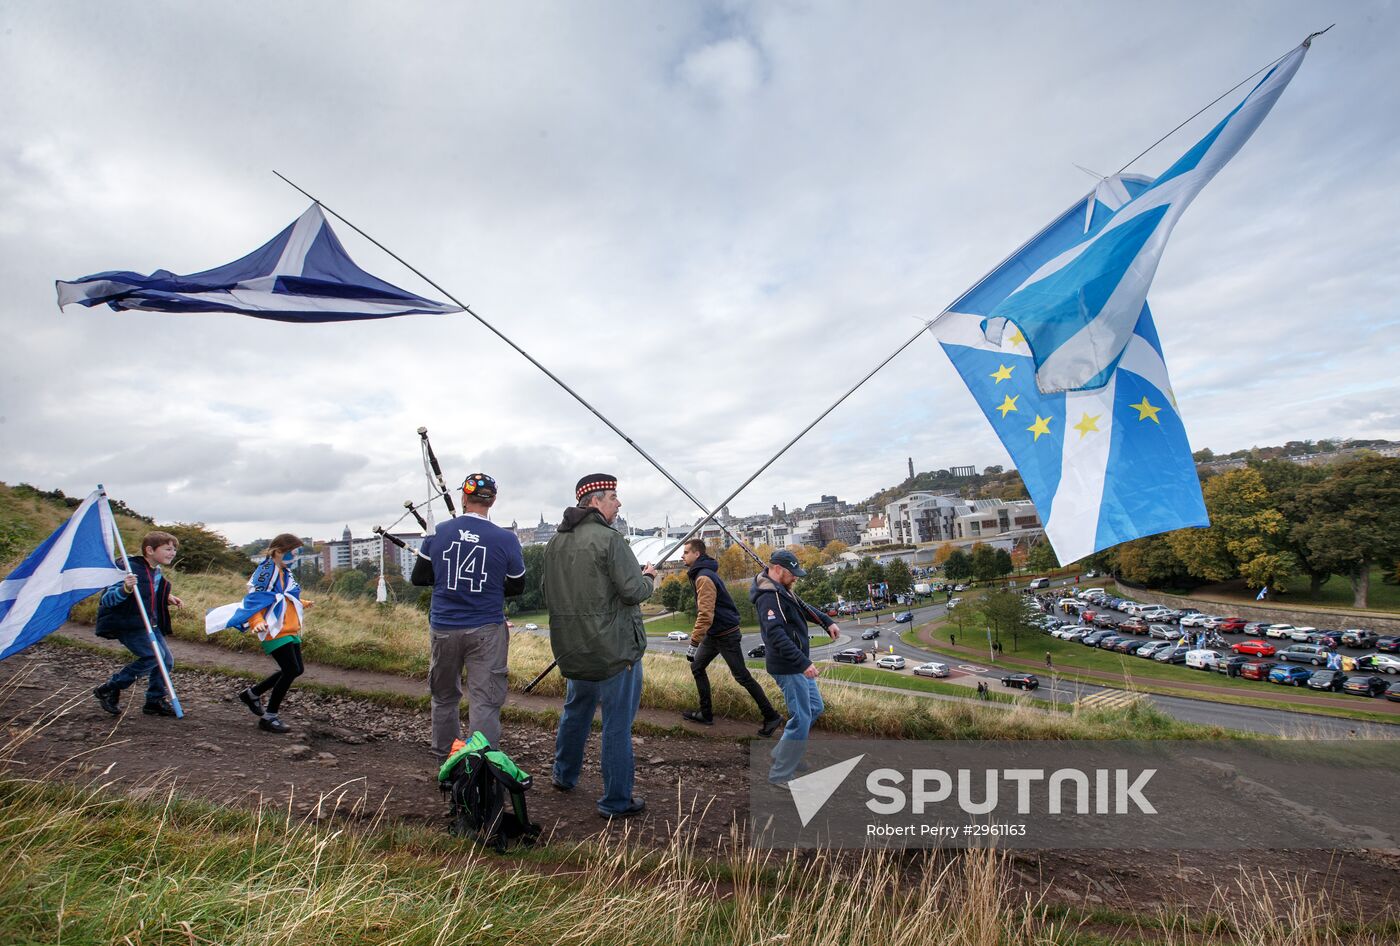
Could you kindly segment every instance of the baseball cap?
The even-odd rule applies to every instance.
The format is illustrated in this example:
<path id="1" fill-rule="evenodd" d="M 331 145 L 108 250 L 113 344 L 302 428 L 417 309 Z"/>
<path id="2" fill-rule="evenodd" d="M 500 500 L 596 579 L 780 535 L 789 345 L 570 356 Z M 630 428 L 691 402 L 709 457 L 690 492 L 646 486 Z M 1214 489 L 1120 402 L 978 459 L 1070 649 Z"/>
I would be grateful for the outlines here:
<path id="1" fill-rule="evenodd" d="M 809 573 L 801 567 L 794 553 L 786 549 L 780 549 L 773 552 L 770 558 L 770 564 L 776 564 L 791 572 L 797 577 L 805 577 Z"/>
<path id="2" fill-rule="evenodd" d="M 472 473 L 466 477 L 460 490 L 472 498 L 487 501 L 493 500 L 496 496 L 497 490 L 496 481 L 489 475 L 482 473 Z"/>

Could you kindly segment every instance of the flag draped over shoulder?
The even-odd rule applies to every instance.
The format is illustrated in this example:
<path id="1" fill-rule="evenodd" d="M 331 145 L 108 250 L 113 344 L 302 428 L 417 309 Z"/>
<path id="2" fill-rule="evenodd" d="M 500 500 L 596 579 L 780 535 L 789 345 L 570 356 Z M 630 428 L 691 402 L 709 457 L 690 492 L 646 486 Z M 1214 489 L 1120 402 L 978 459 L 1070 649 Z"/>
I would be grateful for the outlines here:
<path id="1" fill-rule="evenodd" d="M 0 659 L 4 659 L 32 645 L 61 626 L 76 603 L 122 580 L 127 573 L 116 564 L 113 543 L 115 524 L 104 496 L 95 490 L 77 509 L 69 520 L 42 543 L 0 585 Z"/>
<path id="2" fill-rule="evenodd" d="M 146 277 L 133 272 L 111 271 L 56 283 L 60 308 L 72 303 L 93 306 L 106 302 L 115 311 L 134 309 L 186 314 L 227 312 L 288 322 L 352 321 L 415 314 L 460 313 L 461 308 L 414 295 L 365 272 L 350 258 L 316 203 L 299 218 L 264 245 L 240 259 L 217 268 L 182 276 L 161 269 Z"/>
<path id="3" fill-rule="evenodd" d="M 1298 69 L 1310 43 L 1306 41 L 1275 64 L 1246 98 L 1168 169 L 1145 186 L 1129 189 L 1120 176 L 1103 180 L 1087 205 L 1080 238 L 1062 241 L 1050 252 L 1002 265 L 992 286 L 985 281 L 949 309 L 982 315 L 987 339 L 995 344 L 1008 334 L 1024 336 L 1034 362 L 1038 387 L 1046 393 L 1103 387 L 1135 335 L 1148 291 L 1170 233 L 1189 203 L 1253 134 Z"/>
<path id="4" fill-rule="evenodd" d="M 299 628 L 303 623 L 303 606 L 300 599 L 301 589 L 295 577 L 287 570 L 278 566 L 271 558 L 265 558 L 253 573 L 247 585 L 247 593 L 242 602 L 223 605 L 206 612 L 205 621 L 206 635 L 226 629 L 246 630 L 251 626 L 256 629 L 261 640 L 276 638 L 287 624 L 288 608 L 294 612 L 295 620 L 290 623 Z"/>

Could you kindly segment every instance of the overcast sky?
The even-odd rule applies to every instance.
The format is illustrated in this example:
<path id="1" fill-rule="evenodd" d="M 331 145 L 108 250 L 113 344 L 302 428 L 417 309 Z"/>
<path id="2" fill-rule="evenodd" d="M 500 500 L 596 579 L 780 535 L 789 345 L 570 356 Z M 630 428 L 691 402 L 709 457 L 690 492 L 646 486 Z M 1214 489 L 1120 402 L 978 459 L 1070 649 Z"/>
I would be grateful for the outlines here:
<path id="1" fill-rule="evenodd" d="M 695 509 L 626 444 L 469 316 L 426 316 L 306 327 L 225 315 L 177 316 L 56 306 L 53 282 L 108 269 L 198 271 L 238 258 L 290 223 L 308 203 L 271 173 L 278 169 L 426 272 L 556 372 L 706 501 L 718 501 L 865 372 L 1094 183 L 1076 164 L 1108 174 L 1219 94 L 1337 17 L 1253 140 L 1192 205 L 1173 234 L 1150 297 L 1192 445 L 1220 450 L 1332 436 L 1400 438 L 1400 72 L 1393 63 L 1400 11 L 1394 3 L 955 4 L 911 3 L 77 3 L 0 5 L 0 276 L 0 478 L 83 494 L 96 483 L 160 521 L 204 521 L 239 542 L 285 530 L 325 537 L 394 521 L 406 499 L 426 496 L 415 429 L 426 424 L 450 481 L 479 468 L 500 481 L 497 521 L 557 519 L 582 473 L 617 472 L 625 516 L 640 526 L 692 518 Z M 803 504 L 830 492 L 857 501 L 917 470 L 1010 462 L 942 352 L 924 336 L 861 389 L 731 504 L 735 514 Z M 339 223 L 336 229 L 362 267 L 417 293 L 438 294 Z M 1245 93 L 1243 88 L 1131 168 L 1158 174 Z"/>

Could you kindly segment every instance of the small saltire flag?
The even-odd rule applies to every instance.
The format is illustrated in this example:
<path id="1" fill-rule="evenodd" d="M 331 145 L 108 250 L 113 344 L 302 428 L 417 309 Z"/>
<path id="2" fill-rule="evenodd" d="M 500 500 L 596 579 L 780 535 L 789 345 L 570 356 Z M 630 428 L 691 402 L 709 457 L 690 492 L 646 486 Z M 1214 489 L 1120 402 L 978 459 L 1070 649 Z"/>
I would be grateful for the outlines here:
<path id="1" fill-rule="evenodd" d="M 1256 600 L 1262 601 L 1266 599 L 1269 591 L 1267 584 L 1261 588 L 1261 589 L 1257 596 L 1256 595 Z"/>
<path id="2" fill-rule="evenodd" d="M 94 491 L 77 509 L 69 520 L 42 543 L 0 584 L 0 659 L 6 658 L 30 646 L 60 627 L 67 619 L 70 609 L 80 601 L 122 580 L 127 573 L 116 564 L 113 543 L 115 524 L 105 498 L 99 491 Z"/>
<path id="3" fill-rule="evenodd" d="M 983 317 L 983 329 L 994 344 L 1006 336 L 1023 337 L 1034 360 L 1037 384 L 1043 393 L 1103 387 L 1135 336 L 1148 291 L 1169 235 L 1189 203 L 1254 133 L 1298 69 L 1310 44 L 1310 38 L 1275 64 L 1246 98 L 1194 146 L 1147 186 L 1130 189 L 1119 176 L 1103 180 L 1086 208 L 1084 230 L 1077 239 L 1061 241 L 1055 253 L 1017 257 L 1019 264 L 1001 266 L 990 292 L 972 292 L 978 305 L 970 308 L 966 296 L 949 308 L 955 312 L 976 312 Z"/>
<path id="4" fill-rule="evenodd" d="M 988 341 L 982 320 L 1019 281 L 1017 273 L 1033 271 L 1084 239 L 1086 212 L 1092 226 L 1112 211 L 1091 194 L 1066 212 L 935 321 L 931 329 L 1014 460 L 1058 558 L 1066 564 L 1106 547 L 1146 535 L 1209 523 L 1184 426 L 1178 414 L 1160 344 L 1149 309 L 1143 302 L 1130 340 L 1103 385 L 1094 390 L 1044 394 L 1035 382 L 1035 362 L 1021 332 L 1008 333 L 997 342 Z M 1123 176 L 1117 183 L 1128 194 L 1141 193 L 1151 182 L 1143 178 Z"/>
<path id="5" fill-rule="evenodd" d="M 317 204 L 271 240 L 240 259 L 217 268 L 182 276 L 161 269 L 147 276 L 125 271 L 102 272 L 69 282 L 56 281 L 60 309 L 73 302 L 92 307 L 105 302 L 115 311 L 134 309 L 186 314 L 227 312 L 287 322 L 317 322 L 373 319 L 412 314 L 438 314 L 460 312 L 461 308 L 414 295 L 361 270 L 346 252 Z"/>

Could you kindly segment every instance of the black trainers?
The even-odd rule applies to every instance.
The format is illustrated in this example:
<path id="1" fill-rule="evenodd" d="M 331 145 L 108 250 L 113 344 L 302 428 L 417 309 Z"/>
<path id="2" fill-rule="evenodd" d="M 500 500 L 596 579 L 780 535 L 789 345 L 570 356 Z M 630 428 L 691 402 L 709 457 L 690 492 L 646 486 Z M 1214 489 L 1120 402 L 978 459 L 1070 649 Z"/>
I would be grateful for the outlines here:
<path id="1" fill-rule="evenodd" d="M 103 685 L 95 689 L 93 693 L 102 710 L 113 716 L 121 715 L 119 700 L 120 690 Z"/>
<path id="2" fill-rule="evenodd" d="M 177 715 L 172 705 L 165 698 L 158 701 L 148 701 L 143 705 L 143 714 L 154 716 L 173 717 Z"/>
<path id="3" fill-rule="evenodd" d="M 574 786 L 569 786 L 555 780 L 551 779 L 551 787 L 556 791 L 563 793 L 569 793 L 574 790 Z"/>
<path id="4" fill-rule="evenodd" d="M 290 731 L 290 727 L 281 721 L 277 714 L 271 713 L 266 713 L 261 718 L 258 724 L 260 729 L 268 732 L 277 733 L 286 733 Z"/>
<path id="5" fill-rule="evenodd" d="M 600 809 L 598 811 L 599 816 L 609 820 L 613 820 L 629 818 L 640 814 L 646 810 L 645 801 L 639 798 L 634 798 L 629 807 L 620 812 L 613 813 L 604 811 Z"/>
<path id="6" fill-rule="evenodd" d="M 776 731 L 784 725 L 786 721 L 781 715 L 764 720 L 758 734 L 763 737 L 769 737 Z"/>
<path id="7" fill-rule="evenodd" d="M 713 717 L 705 715 L 698 711 L 683 711 L 682 716 L 685 720 L 702 724 L 703 725 L 713 725 Z"/>
<path id="8" fill-rule="evenodd" d="M 254 692 L 251 687 L 241 690 L 237 695 L 238 699 L 256 716 L 261 717 L 265 715 L 265 711 L 261 697 Z"/>

